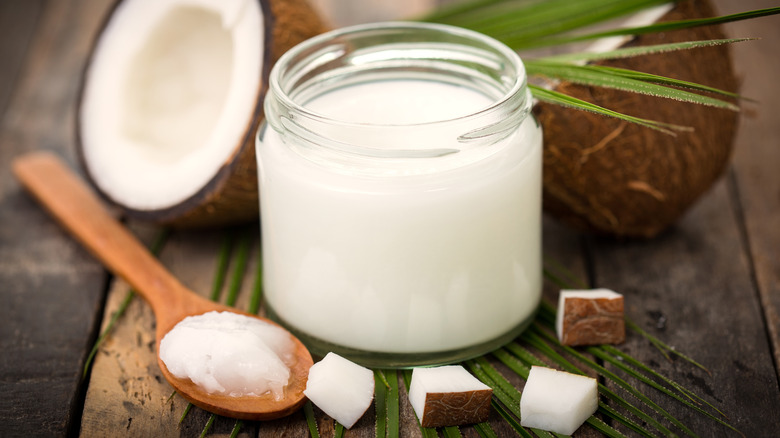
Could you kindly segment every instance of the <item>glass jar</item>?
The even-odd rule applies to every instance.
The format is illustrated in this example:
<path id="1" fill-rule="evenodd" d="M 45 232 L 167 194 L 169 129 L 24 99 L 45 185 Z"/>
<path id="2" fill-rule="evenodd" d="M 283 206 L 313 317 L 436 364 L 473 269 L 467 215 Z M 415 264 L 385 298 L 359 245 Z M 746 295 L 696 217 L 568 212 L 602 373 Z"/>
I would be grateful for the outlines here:
<path id="1" fill-rule="evenodd" d="M 400 367 L 448 363 L 484 354 L 515 338 L 531 322 L 541 297 L 541 128 L 530 113 L 532 102 L 521 58 L 503 44 L 477 33 L 454 27 L 429 24 L 393 22 L 352 27 L 326 33 L 296 46 L 281 57 L 272 70 L 265 105 L 266 122 L 258 130 L 257 143 L 262 237 L 264 297 L 268 313 L 302 340 L 315 355 L 332 351 L 370 367 Z"/>

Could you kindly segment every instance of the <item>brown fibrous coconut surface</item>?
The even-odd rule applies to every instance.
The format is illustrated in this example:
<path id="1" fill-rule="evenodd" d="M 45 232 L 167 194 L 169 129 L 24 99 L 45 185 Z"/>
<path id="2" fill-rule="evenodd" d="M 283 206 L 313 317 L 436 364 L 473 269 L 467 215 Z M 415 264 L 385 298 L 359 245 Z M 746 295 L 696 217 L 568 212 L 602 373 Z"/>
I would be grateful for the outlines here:
<path id="1" fill-rule="evenodd" d="M 421 421 L 421 427 L 442 427 L 476 423 L 486 421 L 490 413 L 491 405 L 492 389 L 456 392 L 427 393 L 425 401 L 424 412 Z"/>
<path id="2" fill-rule="evenodd" d="M 573 226 L 599 234 L 635 237 L 653 237 L 670 227 L 722 175 L 729 162 L 738 115 L 734 111 L 602 88 L 561 83 L 556 90 L 604 107 L 635 116 L 690 127 L 691 132 L 679 132 L 674 136 L 615 119 L 543 103 L 536 106 L 535 113 L 544 130 L 543 183 L 544 211 Z M 599 64 L 636 70 L 702 84 L 732 92 L 737 88 L 728 46 L 723 45 L 603 62 Z M 725 38 L 720 26 L 708 26 L 640 36 L 627 45 L 645 45 Z M 685 1 L 678 4 L 659 21 L 669 21 L 717 15 L 707 1 Z"/>
<path id="3" fill-rule="evenodd" d="M 610 344 L 621 344 L 625 339 L 624 298 L 593 298 L 567 297 L 558 311 L 563 313 L 560 340 L 562 345 L 576 346 Z"/>

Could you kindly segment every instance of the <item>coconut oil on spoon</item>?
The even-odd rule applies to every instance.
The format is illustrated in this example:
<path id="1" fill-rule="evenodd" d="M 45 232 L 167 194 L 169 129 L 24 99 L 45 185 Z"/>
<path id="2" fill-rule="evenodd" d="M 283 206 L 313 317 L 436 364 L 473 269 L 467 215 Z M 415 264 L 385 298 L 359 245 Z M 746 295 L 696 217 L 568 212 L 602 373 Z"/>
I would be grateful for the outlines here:
<path id="1" fill-rule="evenodd" d="M 17 178 L 48 210 L 51 214 L 116 275 L 124 279 L 148 302 L 155 314 L 158 364 L 165 378 L 182 397 L 205 410 L 224 416 L 249 420 L 268 420 L 288 415 L 300 408 L 305 400 L 303 393 L 313 361 L 309 352 L 299 340 L 271 321 L 208 300 L 189 290 L 162 266 L 130 232 L 110 215 L 84 183 L 51 153 L 36 152 L 17 158 L 12 165 Z M 194 383 L 205 375 L 196 369 L 193 378 L 179 377 L 182 373 L 170 370 L 160 355 L 161 340 L 181 322 L 205 321 L 206 332 L 230 332 L 232 326 L 226 328 L 217 324 L 218 315 L 228 316 L 230 320 L 255 326 L 254 322 L 260 323 L 261 331 L 270 332 L 271 356 L 252 356 L 259 360 L 278 357 L 289 372 L 286 384 L 278 384 L 278 379 L 263 388 L 262 394 L 257 394 L 250 388 L 239 392 L 211 387 L 202 382 Z M 171 350 L 175 360 L 194 351 L 198 342 L 194 342 L 192 332 Z M 222 381 L 231 381 L 241 387 L 245 383 L 223 373 Z M 177 362 L 187 365 L 196 358 L 189 357 Z M 212 344 L 225 346 L 218 340 Z M 279 341 L 288 345 L 279 347 Z"/>

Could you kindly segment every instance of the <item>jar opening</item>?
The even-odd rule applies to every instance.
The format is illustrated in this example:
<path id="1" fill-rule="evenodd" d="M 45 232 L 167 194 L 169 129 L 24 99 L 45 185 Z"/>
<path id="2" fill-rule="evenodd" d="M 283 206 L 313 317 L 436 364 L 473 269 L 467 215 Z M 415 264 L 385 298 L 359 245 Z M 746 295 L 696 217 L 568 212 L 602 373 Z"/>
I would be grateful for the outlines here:
<path id="1" fill-rule="evenodd" d="M 412 159 L 444 157 L 495 144 L 515 131 L 530 112 L 531 100 L 527 88 L 524 66 L 517 54 L 501 43 L 478 33 L 450 26 L 422 23 L 390 22 L 356 26 L 326 33 L 298 45 L 281 57 L 271 72 L 269 93 L 266 97 L 265 110 L 268 124 L 285 138 L 294 138 L 297 147 L 327 149 L 338 154 L 375 159 Z"/>

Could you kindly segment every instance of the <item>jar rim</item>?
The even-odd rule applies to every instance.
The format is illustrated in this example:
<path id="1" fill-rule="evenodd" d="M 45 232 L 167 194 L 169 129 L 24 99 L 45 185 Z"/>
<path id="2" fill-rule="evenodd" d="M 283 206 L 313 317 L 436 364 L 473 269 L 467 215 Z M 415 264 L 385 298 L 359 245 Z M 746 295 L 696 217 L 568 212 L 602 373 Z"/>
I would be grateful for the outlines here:
<path id="1" fill-rule="evenodd" d="M 363 24 L 345 27 L 329 31 L 311 38 L 291 48 L 280 57 L 272 68 L 269 77 L 269 94 L 280 103 L 302 117 L 345 126 L 386 127 L 403 127 L 434 125 L 456 122 L 476 117 L 505 105 L 507 101 L 519 95 L 526 99 L 526 72 L 523 62 L 517 53 L 500 41 L 478 32 L 456 26 L 434 23 L 399 21 L 389 21 Z M 387 124 L 344 120 L 311 110 L 291 97 L 282 87 L 286 67 L 292 63 L 295 58 L 318 47 L 327 47 L 328 42 L 341 38 L 355 37 L 363 34 L 404 30 L 417 31 L 437 32 L 443 35 L 447 34 L 461 39 L 464 43 L 468 41 L 479 44 L 499 55 L 517 71 L 510 87 L 504 90 L 501 96 L 496 98 L 487 106 L 465 115 L 437 120 L 398 124 Z"/>

